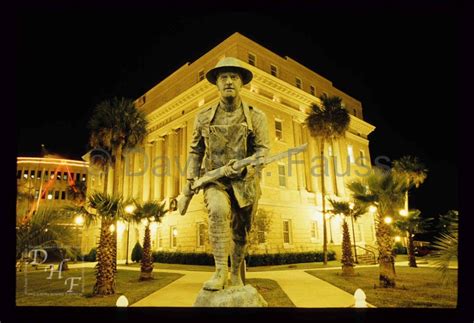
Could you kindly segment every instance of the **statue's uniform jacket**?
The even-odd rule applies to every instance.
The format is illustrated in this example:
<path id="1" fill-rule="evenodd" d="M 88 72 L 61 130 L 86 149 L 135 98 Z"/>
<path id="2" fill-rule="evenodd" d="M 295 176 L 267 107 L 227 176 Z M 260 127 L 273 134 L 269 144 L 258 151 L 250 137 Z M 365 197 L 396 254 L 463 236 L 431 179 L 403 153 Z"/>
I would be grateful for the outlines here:
<path id="1" fill-rule="evenodd" d="M 188 161 L 188 179 L 193 179 L 200 176 L 201 164 L 205 172 L 210 171 L 225 165 L 232 159 L 239 160 L 249 156 L 265 157 L 269 150 L 268 126 L 265 113 L 242 102 L 241 106 L 233 111 L 227 111 L 217 104 L 198 113 L 194 125 Z M 220 221 L 224 219 L 213 219 L 212 209 L 216 209 L 216 203 L 232 206 L 232 223 L 234 239 L 245 240 L 250 226 L 251 219 L 256 211 L 257 203 L 260 196 L 260 174 L 256 173 L 253 167 L 249 166 L 236 178 L 231 179 L 225 178 L 204 188 L 204 197 L 211 221 Z M 221 194 L 224 190 L 228 194 Z"/>

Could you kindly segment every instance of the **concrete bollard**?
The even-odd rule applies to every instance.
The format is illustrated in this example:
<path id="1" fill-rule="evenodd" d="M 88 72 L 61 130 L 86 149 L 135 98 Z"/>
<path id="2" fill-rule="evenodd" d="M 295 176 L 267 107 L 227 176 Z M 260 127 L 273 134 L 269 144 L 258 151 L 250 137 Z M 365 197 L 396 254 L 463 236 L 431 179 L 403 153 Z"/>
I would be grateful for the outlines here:
<path id="1" fill-rule="evenodd" d="M 368 306 L 366 300 L 366 296 L 363 290 L 359 288 L 355 291 L 354 296 L 355 303 L 353 307 L 360 308 L 367 308 Z"/>

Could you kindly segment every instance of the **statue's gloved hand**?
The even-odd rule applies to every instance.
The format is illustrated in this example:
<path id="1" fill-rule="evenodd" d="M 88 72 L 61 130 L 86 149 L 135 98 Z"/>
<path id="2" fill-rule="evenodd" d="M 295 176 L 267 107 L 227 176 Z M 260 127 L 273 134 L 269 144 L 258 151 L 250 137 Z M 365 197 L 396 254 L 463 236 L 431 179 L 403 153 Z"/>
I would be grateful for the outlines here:
<path id="1" fill-rule="evenodd" d="M 263 156 L 261 156 L 256 158 L 256 163 L 254 167 L 256 172 L 259 173 L 261 172 L 265 165 L 264 163 L 265 159 Z"/>
<path id="2" fill-rule="evenodd" d="M 234 159 L 231 159 L 226 165 L 224 169 L 224 176 L 225 176 L 232 179 L 237 177 L 240 175 L 241 175 L 243 169 L 239 170 L 235 170 L 233 167 L 233 164 L 238 160 Z"/>
<path id="3" fill-rule="evenodd" d="M 199 192 L 199 188 L 193 190 L 192 188 L 193 182 L 194 184 L 194 179 L 188 179 L 185 187 L 183 191 L 183 194 L 187 196 L 191 195 L 196 194 Z"/>

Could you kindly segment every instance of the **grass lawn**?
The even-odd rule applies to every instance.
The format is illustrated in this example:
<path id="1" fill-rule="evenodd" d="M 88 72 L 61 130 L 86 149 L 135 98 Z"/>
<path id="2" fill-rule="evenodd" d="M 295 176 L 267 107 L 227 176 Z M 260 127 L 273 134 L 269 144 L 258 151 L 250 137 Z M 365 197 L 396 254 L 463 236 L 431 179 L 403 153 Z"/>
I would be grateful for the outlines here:
<path id="1" fill-rule="evenodd" d="M 449 276 L 451 279 L 447 285 L 442 285 L 439 272 L 434 268 L 422 268 L 396 267 L 396 288 L 392 289 L 378 288 L 379 267 L 369 268 L 356 268 L 357 276 L 351 277 L 345 277 L 340 274 L 340 271 L 306 271 L 311 275 L 324 280 L 354 295 L 356 288 L 361 288 L 365 293 L 367 297 L 366 301 L 377 307 L 436 307 L 451 308 L 456 307 L 457 301 L 457 270 L 450 270 Z"/>
<path id="2" fill-rule="evenodd" d="M 130 305 L 181 277 L 184 275 L 173 273 L 154 273 L 154 281 L 138 282 L 139 271 L 118 270 L 116 280 L 116 294 L 102 297 L 92 297 L 91 293 L 95 280 L 95 271 L 91 268 L 84 269 L 72 269 L 62 272 L 62 278 L 58 280 L 58 273 L 55 273 L 51 280 L 46 279 L 51 273 L 39 270 L 31 272 L 17 272 L 16 281 L 16 302 L 17 306 L 115 306 L 118 297 L 123 294 L 127 297 Z M 75 281 L 78 285 L 73 288 L 74 293 L 68 294 L 64 293 L 69 289 L 70 283 L 65 281 L 69 277 L 81 277 L 81 281 Z"/>
<path id="3" fill-rule="evenodd" d="M 289 298 L 284 292 L 276 281 L 268 279 L 246 279 L 246 284 L 249 284 L 256 288 L 257 290 L 267 302 L 269 307 L 296 307 Z"/>

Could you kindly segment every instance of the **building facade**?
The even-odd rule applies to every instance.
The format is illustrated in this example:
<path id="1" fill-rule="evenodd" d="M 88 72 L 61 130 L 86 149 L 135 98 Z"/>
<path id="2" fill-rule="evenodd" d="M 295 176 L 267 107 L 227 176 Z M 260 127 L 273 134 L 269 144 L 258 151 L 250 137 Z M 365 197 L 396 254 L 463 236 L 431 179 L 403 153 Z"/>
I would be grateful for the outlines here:
<path id="1" fill-rule="evenodd" d="M 149 132 L 144 145 L 126 153 L 121 186 L 124 197 L 132 197 L 142 201 L 154 200 L 166 201 L 171 210 L 160 222 L 152 226 L 152 245 L 155 250 L 206 252 L 210 251 L 207 241 L 207 213 L 204 205 L 202 192 L 194 197 L 186 215 L 182 216 L 174 209 L 175 200 L 186 184 L 186 161 L 195 117 L 199 111 L 219 102 L 218 90 L 205 79 L 206 72 L 214 67 L 219 60 L 227 56 L 235 57 L 254 74 L 253 80 L 241 90 L 242 99 L 250 105 L 262 110 L 268 118 L 271 143 L 271 155 L 308 142 L 307 150 L 290 161 L 285 160 L 265 166 L 261 182 L 262 194 L 259 205 L 259 216 L 266 218 L 262 225 L 257 227 L 255 243 L 251 250 L 258 253 L 291 252 L 322 250 L 321 176 L 318 166 L 321 161 L 317 142 L 310 134 L 304 122 L 312 103 L 319 103 L 318 95 L 324 94 L 340 96 L 351 117 L 350 126 L 345 138 L 326 144 L 327 170 L 325 178 L 327 198 L 349 200 L 346 183 L 367 173 L 371 168 L 368 135 L 376 128 L 363 120 L 362 106 L 360 102 L 338 89 L 328 80 L 288 57 L 281 57 L 240 34 L 235 33 L 193 63 L 187 63 L 136 100 L 136 106 L 145 113 L 149 121 Z M 372 215 L 366 214 L 354 224 L 355 241 L 359 246 L 375 245 L 375 225 Z M 130 251 L 138 238 L 142 244 L 143 230 L 142 226 L 132 226 L 129 233 L 126 226 L 122 224 L 118 237 L 118 257 L 123 259 L 127 245 Z M 331 217 L 327 220 L 329 248 L 339 253 L 342 240 L 341 217 Z M 103 190 L 103 183 L 97 178 L 114 178 L 110 169 L 108 177 L 98 173 L 88 178 L 90 191 Z M 92 248 L 94 244 L 86 244 L 85 248 Z"/>

